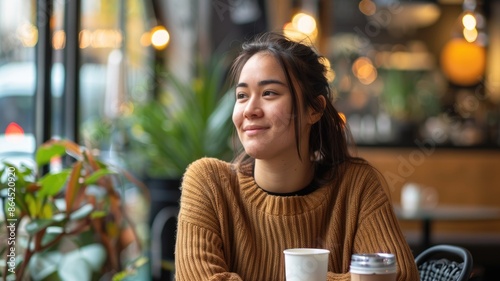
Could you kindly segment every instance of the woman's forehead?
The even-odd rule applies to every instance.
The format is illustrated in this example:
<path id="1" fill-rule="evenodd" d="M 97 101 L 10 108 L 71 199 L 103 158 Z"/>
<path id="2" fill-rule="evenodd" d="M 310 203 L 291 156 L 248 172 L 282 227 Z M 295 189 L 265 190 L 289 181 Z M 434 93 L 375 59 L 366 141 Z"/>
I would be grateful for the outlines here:
<path id="1" fill-rule="evenodd" d="M 265 80 L 270 79 L 279 80 L 286 84 L 286 79 L 284 70 L 278 60 L 274 55 L 264 52 L 260 52 L 255 54 L 246 61 L 242 68 L 239 78 L 239 82 L 243 82 L 250 79 Z"/>

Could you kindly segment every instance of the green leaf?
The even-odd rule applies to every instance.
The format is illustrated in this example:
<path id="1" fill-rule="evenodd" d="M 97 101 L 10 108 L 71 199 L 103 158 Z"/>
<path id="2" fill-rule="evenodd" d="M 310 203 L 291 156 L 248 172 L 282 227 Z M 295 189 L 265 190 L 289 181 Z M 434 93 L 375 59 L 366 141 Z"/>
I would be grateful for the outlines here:
<path id="1" fill-rule="evenodd" d="M 40 194 L 44 196 L 53 196 L 59 193 L 64 186 L 70 174 L 70 170 L 64 170 L 56 174 L 51 173 L 46 175 L 40 179 L 40 183 L 42 186 L 41 191 L 40 189 Z"/>
<path id="2" fill-rule="evenodd" d="M 61 222 L 65 220 L 66 216 L 62 213 L 56 213 L 58 214 L 54 214 L 51 219 L 55 221 L 56 222 Z"/>
<path id="3" fill-rule="evenodd" d="M 48 228 L 47 226 L 47 230 L 46 233 L 49 234 L 60 234 L 64 232 L 64 228 L 59 226 L 49 226 Z"/>
<path id="4" fill-rule="evenodd" d="M 41 281 L 65 281 L 58 275 L 60 274 L 56 271 L 54 271 L 49 275 L 40 280 Z M 34 281 L 37 281 L 35 278 Z"/>
<path id="5" fill-rule="evenodd" d="M 92 204 L 87 204 L 74 211 L 70 216 L 70 220 L 79 220 L 84 218 L 91 214 L 94 208 Z"/>
<path id="6" fill-rule="evenodd" d="M 90 217 L 93 219 L 101 218 L 106 216 L 108 214 L 104 211 L 96 211 L 92 212 Z"/>
<path id="7" fill-rule="evenodd" d="M 145 272 L 144 268 L 149 268 L 145 265 L 147 265 L 149 261 L 147 257 L 141 256 L 127 265 L 127 267 L 123 270 L 113 275 L 112 280 L 113 281 L 136 280 L 145 280 L 148 276 L 144 274 Z"/>
<path id="8" fill-rule="evenodd" d="M 64 233 L 64 228 L 60 226 L 48 226 L 44 235 L 42 239 L 41 244 L 44 247 L 50 243 L 54 242 L 60 235 Z M 48 250 L 49 251 L 53 249 L 53 250 L 57 250 L 58 248 L 58 243 L 54 244 L 56 245 L 51 246 Z"/>
<path id="9" fill-rule="evenodd" d="M 25 228 L 28 233 L 28 234 L 33 235 L 46 228 L 56 221 L 53 220 L 51 219 L 34 219 L 26 225 L 26 228 Z"/>
<path id="10" fill-rule="evenodd" d="M 28 266 L 31 277 L 33 281 L 46 281 L 61 280 L 58 275 L 57 270 L 58 266 L 62 260 L 64 254 L 54 251 L 47 252 L 39 253 L 34 254 Z"/>
<path id="11" fill-rule="evenodd" d="M 84 180 L 85 185 L 89 185 L 94 184 L 102 177 L 106 175 L 113 174 L 118 174 L 116 173 L 118 172 L 107 169 L 99 169 L 93 173 L 88 177 Z"/>
<path id="12" fill-rule="evenodd" d="M 58 272 L 62 280 L 91 280 L 92 274 L 92 268 L 88 261 L 83 258 L 79 252 L 79 250 L 75 250 L 66 254 L 59 265 Z"/>
<path id="13" fill-rule="evenodd" d="M 25 200 L 27 207 L 28 212 L 30 217 L 37 217 L 38 215 L 38 211 L 36 198 L 30 193 L 29 193 L 25 195 Z"/>
<path id="14" fill-rule="evenodd" d="M 98 272 L 106 261 L 106 251 L 104 247 L 100 244 L 92 244 L 81 247 L 78 251 L 82 258 L 85 259 L 88 264 L 89 264 L 93 271 Z"/>
<path id="15" fill-rule="evenodd" d="M 67 253 L 59 264 L 58 272 L 62 280 L 93 280 L 92 277 L 93 272 L 100 272 L 106 260 L 106 251 L 102 245 L 93 243 L 95 244 L 88 245 Z"/>
<path id="16" fill-rule="evenodd" d="M 42 166 L 48 164 L 53 157 L 56 157 L 64 155 L 66 150 L 64 146 L 60 144 L 56 143 L 53 143 L 49 145 L 44 145 L 40 146 L 36 153 L 35 160 L 38 166 Z"/>
<path id="17" fill-rule="evenodd" d="M 40 211 L 40 218 L 51 218 L 53 216 L 53 212 L 52 203 L 49 202 L 45 202 L 42 207 Z"/>
<path id="18" fill-rule="evenodd" d="M 26 193 L 22 193 L 16 192 L 15 202 L 16 204 L 16 215 L 20 215 L 21 212 L 28 213 L 29 215 L 29 209 L 25 198 L 27 195 Z"/>

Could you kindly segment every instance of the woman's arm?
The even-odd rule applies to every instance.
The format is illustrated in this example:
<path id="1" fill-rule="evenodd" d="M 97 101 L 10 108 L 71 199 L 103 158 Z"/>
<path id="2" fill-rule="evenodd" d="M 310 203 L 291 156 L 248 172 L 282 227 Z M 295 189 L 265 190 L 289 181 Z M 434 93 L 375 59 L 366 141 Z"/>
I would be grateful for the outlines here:
<path id="1" fill-rule="evenodd" d="M 232 280 L 237 281 L 243 280 L 235 273 L 229 272 L 229 267 L 224 255 L 219 222 L 217 215 L 218 210 L 215 208 L 220 207 L 212 190 L 214 183 L 208 180 L 212 176 L 203 161 L 196 161 L 187 170 L 183 179 L 177 230 L 175 257 L 175 273 L 177 281 L 210 280 Z"/>
<path id="2" fill-rule="evenodd" d="M 356 233 L 353 248 L 356 253 L 368 253 L 385 252 L 395 254 L 398 268 L 398 275 L 397 280 L 403 281 L 416 281 L 420 280 L 419 275 L 412 252 L 401 230 L 399 222 L 394 212 L 387 186 L 385 180 L 378 171 L 369 169 L 369 172 L 365 179 L 360 198 L 360 208 L 358 229 Z"/>
<path id="3" fill-rule="evenodd" d="M 217 235 L 197 225 L 193 224 L 182 218 L 182 213 L 179 218 L 175 260 L 175 273 L 177 281 L 205 280 L 231 280 L 238 281 L 242 280 L 237 274 L 228 272 L 228 268 L 221 249 L 220 239 Z"/>
<path id="4" fill-rule="evenodd" d="M 395 254 L 398 268 L 398 275 L 397 280 L 402 281 L 416 281 L 420 280 L 419 274 L 415 262 L 414 257 L 400 229 L 399 223 L 393 212 L 392 205 L 388 202 L 380 207 L 369 216 L 365 218 L 360 226 L 354 242 L 354 251 L 358 253 L 369 252 L 367 253 L 385 252 Z"/>

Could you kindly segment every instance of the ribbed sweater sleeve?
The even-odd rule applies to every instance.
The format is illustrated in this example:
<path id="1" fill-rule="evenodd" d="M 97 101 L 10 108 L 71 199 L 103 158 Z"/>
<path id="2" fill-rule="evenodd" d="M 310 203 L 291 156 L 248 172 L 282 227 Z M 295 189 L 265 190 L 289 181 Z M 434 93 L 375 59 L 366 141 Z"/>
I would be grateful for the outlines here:
<path id="1" fill-rule="evenodd" d="M 330 250 L 328 280 L 350 280 L 349 267 L 351 254 L 358 253 L 389 252 L 396 254 L 398 265 L 398 281 L 419 280 L 413 256 L 402 234 L 388 197 L 375 171 L 368 164 L 349 164 L 341 178 L 331 185 L 322 186 L 310 194 L 302 196 L 273 196 L 259 188 L 252 177 L 242 175 L 231 169 L 229 163 L 209 158 L 203 158 L 191 164 L 183 178 L 176 242 L 176 281 L 219 280 L 232 280 L 285 281 L 283 250 L 288 248 L 305 247 L 326 248 Z"/>

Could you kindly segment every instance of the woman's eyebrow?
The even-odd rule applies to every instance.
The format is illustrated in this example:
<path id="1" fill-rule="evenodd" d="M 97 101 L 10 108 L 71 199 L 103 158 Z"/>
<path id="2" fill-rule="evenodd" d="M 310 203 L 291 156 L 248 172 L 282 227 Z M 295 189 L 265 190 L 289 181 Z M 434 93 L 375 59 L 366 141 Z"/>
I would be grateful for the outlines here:
<path id="1" fill-rule="evenodd" d="M 272 84 L 277 84 L 285 86 L 288 86 L 285 83 L 279 80 L 273 79 L 269 79 L 267 80 L 263 80 L 258 82 L 258 85 L 261 86 Z M 244 82 L 241 82 L 236 85 L 237 89 L 239 87 L 248 87 L 248 84 Z"/>
<path id="2" fill-rule="evenodd" d="M 271 79 L 268 80 L 265 80 L 259 81 L 258 85 L 260 86 L 272 84 L 279 84 L 285 86 L 287 85 L 283 82 L 279 80 Z"/>
<path id="3" fill-rule="evenodd" d="M 236 87 L 236 88 L 240 87 L 244 87 L 247 88 L 248 86 L 248 84 L 243 82 L 241 82 L 237 84 Z"/>

